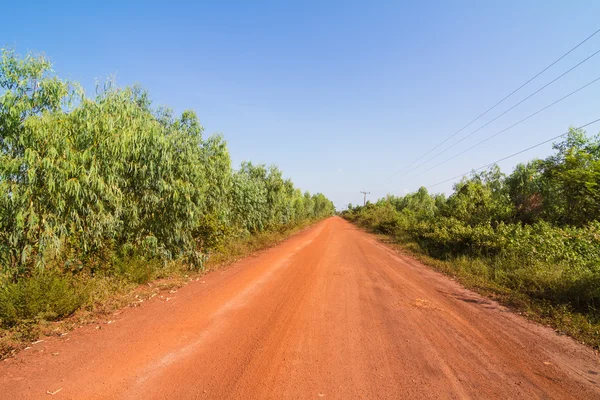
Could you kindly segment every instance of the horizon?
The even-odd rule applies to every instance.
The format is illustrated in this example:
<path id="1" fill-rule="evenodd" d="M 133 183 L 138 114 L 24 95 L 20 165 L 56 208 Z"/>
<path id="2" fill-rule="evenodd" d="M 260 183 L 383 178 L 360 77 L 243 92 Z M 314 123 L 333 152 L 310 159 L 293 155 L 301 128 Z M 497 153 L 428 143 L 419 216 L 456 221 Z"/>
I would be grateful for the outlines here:
<path id="1" fill-rule="evenodd" d="M 444 154 L 411 173 L 390 177 L 479 115 L 599 28 L 594 17 L 600 10 L 600 4 L 591 1 L 566 4 L 541 2 L 490 4 L 459 2 L 447 6 L 382 4 L 366 8 L 357 3 L 318 5 L 257 5 L 233 2 L 216 5 L 179 4 L 162 7 L 139 7 L 134 4 L 106 3 L 102 6 L 36 5 L 37 15 L 28 16 L 30 31 L 18 30 L 25 7 L 16 3 L 6 7 L 7 22 L 0 28 L 1 41 L 22 56 L 30 51 L 43 52 L 53 63 L 58 77 L 79 81 L 89 93 L 96 80 L 115 74 L 119 87 L 138 83 L 147 90 L 155 105 L 171 106 L 177 114 L 188 108 L 196 111 L 207 135 L 223 133 L 235 167 L 243 161 L 276 165 L 302 189 L 332 198 L 338 210 L 362 201 L 361 191 L 370 191 L 371 202 L 389 194 L 402 195 L 479 167 L 598 118 L 597 83 L 450 162 L 424 173 L 427 169 L 519 121 L 592 80 L 600 67 L 600 56 L 596 56 Z M 446 144 L 452 144 L 505 111 L 600 48 L 600 35 L 595 36 Z M 552 153 L 551 142 L 498 164 L 508 174 L 516 164 Z M 436 187 L 432 192 L 449 193 L 455 180 Z M 589 136 L 600 132 L 598 123 L 587 128 Z M 565 27 L 564 21 L 578 21 Z"/>

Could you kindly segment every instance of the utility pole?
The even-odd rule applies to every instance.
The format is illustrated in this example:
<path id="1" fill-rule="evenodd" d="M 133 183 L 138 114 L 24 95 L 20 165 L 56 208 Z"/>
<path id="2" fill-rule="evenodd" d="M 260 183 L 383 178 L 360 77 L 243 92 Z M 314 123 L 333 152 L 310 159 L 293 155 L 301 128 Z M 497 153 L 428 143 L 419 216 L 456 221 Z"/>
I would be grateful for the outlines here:
<path id="1" fill-rule="evenodd" d="M 364 197 L 363 206 L 367 205 L 366 204 L 366 195 L 371 193 L 369 192 L 361 191 L 360 193 L 364 194 Z"/>

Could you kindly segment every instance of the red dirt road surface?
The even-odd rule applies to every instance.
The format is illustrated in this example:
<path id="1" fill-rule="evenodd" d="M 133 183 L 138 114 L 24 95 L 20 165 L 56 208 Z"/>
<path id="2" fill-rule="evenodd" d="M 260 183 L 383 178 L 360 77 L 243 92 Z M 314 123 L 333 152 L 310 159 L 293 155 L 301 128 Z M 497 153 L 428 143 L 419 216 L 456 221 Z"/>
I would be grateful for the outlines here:
<path id="1" fill-rule="evenodd" d="M 600 360 L 592 350 L 543 326 L 539 326 L 474 293 L 406 256 L 400 255 L 336 216 L 321 222 L 273 248 L 261 252 L 178 290 L 167 302 L 156 297 L 138 308 L 127 309 L 99 331 L 93 325 L 78 329 L 63 337 L 46 339 L 0 364 L 0 399 L 394 399 L 462 399 L 557 398 L 600 399 Z"/>

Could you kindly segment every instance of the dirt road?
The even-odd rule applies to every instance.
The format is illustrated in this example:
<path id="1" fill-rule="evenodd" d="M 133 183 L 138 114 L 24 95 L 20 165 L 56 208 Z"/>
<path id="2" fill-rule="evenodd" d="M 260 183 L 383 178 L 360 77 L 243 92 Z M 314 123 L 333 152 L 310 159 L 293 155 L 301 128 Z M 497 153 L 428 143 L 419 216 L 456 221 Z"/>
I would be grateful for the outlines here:
<path id="1" fill-rule="evenodd" d="M 139 308 L 127 309 L 99 331 L 93 326 L 81 328 L 61 338 L 49 339 L 0 364 L 0 398 L 11 399 L 285 399 L 550 398 L 600 399 L 600 361 L 593 351 L 549 329 L 526 321 L 495 303 L 467 291 L 454 282 L 411 259 L 401 256 L 336 216 L 315 225 L 278 246 L 241 261 L 222 271 L 214 272 L 172 294 L 169 302 L 156 297 Z"/>

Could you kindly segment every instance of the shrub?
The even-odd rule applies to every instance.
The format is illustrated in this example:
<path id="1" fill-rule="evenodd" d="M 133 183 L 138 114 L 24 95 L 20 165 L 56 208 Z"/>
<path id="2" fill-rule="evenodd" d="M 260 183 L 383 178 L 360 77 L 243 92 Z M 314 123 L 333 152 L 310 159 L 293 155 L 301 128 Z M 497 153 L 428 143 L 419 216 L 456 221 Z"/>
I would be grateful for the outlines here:
<path id="1" fill-rule="evenodd" d="M 86 291 L 84 286 L 68 276 L 61 276 L 55 273 L 47 272 L 11 283 L 4 283 L 0 288 L 0 327 L 5 328 L 13 326 L 22 321 L 43 320 L 54 320 L 71 314 L 81 306 L 86 298 Z"/>

